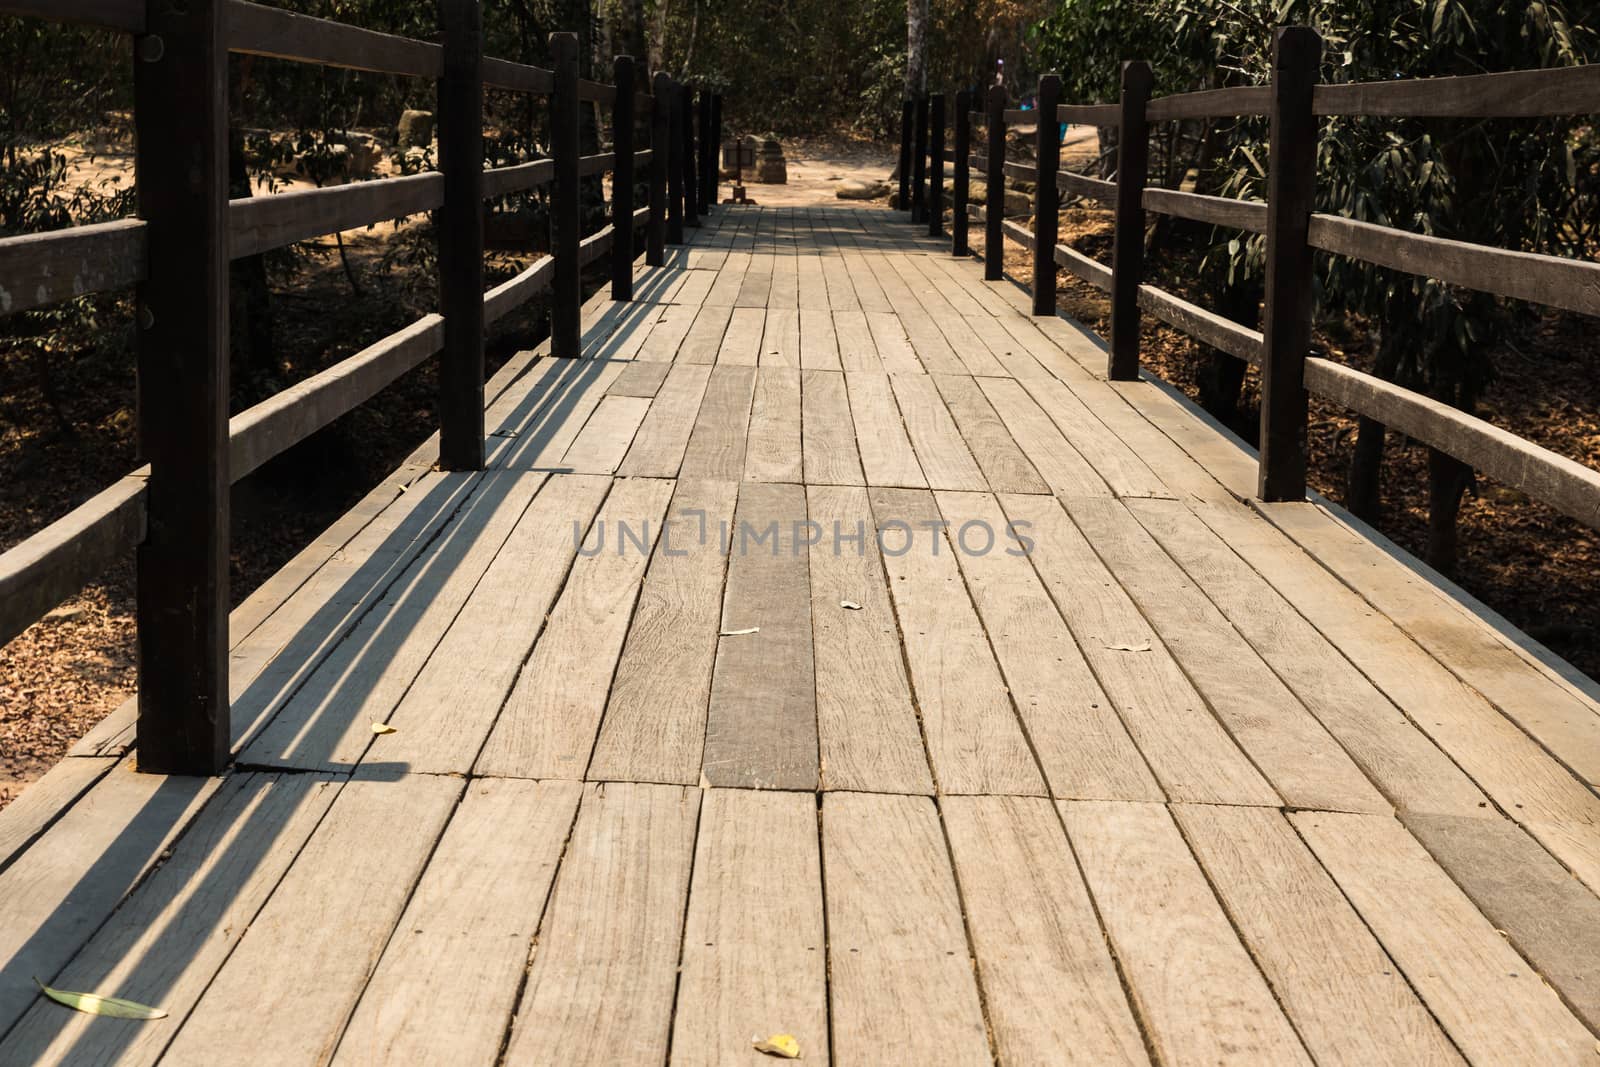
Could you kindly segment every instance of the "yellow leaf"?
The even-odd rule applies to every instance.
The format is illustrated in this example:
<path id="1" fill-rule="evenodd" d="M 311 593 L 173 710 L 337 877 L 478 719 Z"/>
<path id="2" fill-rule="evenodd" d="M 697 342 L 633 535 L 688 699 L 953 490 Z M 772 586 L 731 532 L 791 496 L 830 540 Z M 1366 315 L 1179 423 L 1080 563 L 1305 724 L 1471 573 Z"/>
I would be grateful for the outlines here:
<path id="1" fill-rule="evenodd" d="M 753 1038 L 753 1046 L 756 1050 L 775 1057 L 790 1059 L 800 1059 L 800 1048 L 797 1039 L 791 1034 L 781 1033 L 772 1035 L 765 1039 Z"/>
<path id="2" fill-rule="evenodd" d="M 373 734 L 378 735 L 388 734 L 396 732 L 396 728 L 387 723 L 373 722 L 371 726 Z"/>
<path id="3" fill-rule="evenodd" d="M 165 1010 L 113 997 L 103 997 L 98 994 L 63 991 L 45 985 L 36 978 L 35 982 L 48 998 L 81 1012 L 102 1016 L 128 1019 L 149 1020 L 165 1018 L 169 1015 Z"/>

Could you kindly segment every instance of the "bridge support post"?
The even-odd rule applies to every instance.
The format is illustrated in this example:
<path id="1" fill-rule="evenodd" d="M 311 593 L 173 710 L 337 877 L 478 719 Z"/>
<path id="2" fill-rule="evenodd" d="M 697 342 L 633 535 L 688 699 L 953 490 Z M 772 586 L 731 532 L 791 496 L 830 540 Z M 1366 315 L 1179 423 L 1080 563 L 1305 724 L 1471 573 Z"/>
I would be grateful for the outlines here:
<path id="1" fill-rule="evenodd" d="M 1060 146 L 1059 122 L 1057 116 L 1061 82 L 1057 75 L 1045 75 L 1039 82 L 1038 97 L 1036 190 L 1034 199 L 1033 312 L 1034 316 L 1053 316 L 1056 312 L 1056 269 L 1054 254 L 1058 233 L 1059 192 L 1057 184 Z"/>
<path id="2" fill-rule="evenodd" d="M 899 210 L 910 212 L 911 208 L 910 192 L 911 184 L 913 126 L 913 101 L 907 97 L 902 103 L 901 137 L 898 176 L 898 193 L 897 206 Z"/>
<path id="3" fill-rule="evenodd" d="M 1315 171 L 1318 127 L 1312 106 L 1313 88 L 1318 78 L 1321 49 L 1320 35 L 1308 27 L 1284 27 L 1277 30 L 1273 48 L 1266 251 L 1266 277 L 1261 382 L 1258 495 L 1265 501 L 1304 500 L 1307 459 L 1307 395 L 1304 388 L 1304 361 L 1310 345 L 1313 310 L 1313 262 L 1307 231 L 1315 199 Z"/>
<path id="4" fill-rule="evenodd" d="M 612 300 L 632 301 L 633 291 L 635 166 L 635 102 L 634 63 L 631 56 L 615 56 L 613 70 L 615 97 L 612 113 L 612 138 L 615 157 L 612 191 Z"/>
<path id="5" fill-rule="evenodd" d="M 700 225 L 697 204 L 699 196 L 696 173 L 695 102 L 695 89 L 685 84 L 681 87 L 682 103 L 682 120 L 681 133 L 683 141 L 681 155 L 682 172 L 681 183 L 683 194 L 683 212 L 685 225 L 696 227 Z"/>
<path id="6" fill-rule="evenodd" d="M 651 110 L 651 156 L 648 174 L 649 215 L 646 232 L 646 263 L 651 266 L 664 266 L 668 205 L 668 182 L 670 131 L 670 78 L 665 73 L 657 72 L 652 80 Z"/>
<path id="7" fill-rule="evenodd" d="M 228 666 L 230 485 L 228 421 L 229 381 L 228 53 L 222 0 L 191 0 L 186 4 L 149 3 L 146 39 L 159 47 L 138 47 L 135 74 L 138 215 L 145 220 L 148 276 L 137 292 L 138 435 L 140 452 L 151 462 L 146 509 L 147 534 L 136 550 L 138 664 L 138 768 L 147 772 L 210 775 L 223 770 L 231 749 Z"/>
<path id="8" fill-rule="evenodd" d="M 683 93 L 677 83 L 669 79 L 665 86 L 670 119 L 666 147 L 667 187 L 667 218 L 666 241 L 673 244 L 682 244 L 684 240 L 684 197 L 682 156 L 683 152 L 683 128 L 684 122 Z M 658 79 L 658 89 L 663 88 Z"/>
<path id="9" fill-rule="evenodd" d="M 916 99 L 912 168 L 912 178 L 913 186 L 911 198 L 912 205 L 911 222 L 915 224 L 926 222 L 927 204 L 926 172 L 929 118 L 929 97 L 924 93 Z"/>
<path id="10" fill-rule="evenodd" d="M 989 89 L 987 97 L 987 134 L 985 223 L 984 278 L 989 281 L 997 281 L 1003 278 L 1004 233 L 1003 228 L 1005 189 L 1004 176 L 1006 128 L 1005 117 L 1006 92 L 1002 86 L 996 85 Z"/>
<path id="11" fill-rule="evenodd" d="M 484 405 L 484 231 L 482 182 L 483 158 L 482 15 L 478 0 L 442 0 L 440 7 L 444 62 L 437 89 L 439 110 L 439 164 L 444 179 L 444 196 L 437 227 L 440 307 L 445 322 L 439 369 L 440 411 L 440 467 L 447 470 L 481 470 L 485 462 Z"/>
<path id="12" fill-rule="evenodd" d="M 580 136 L 578 85 L 578 45 L 575 33 L 559 32 L 550 35 L 550 48 L 554 70 L 554 87 L 549 99 L 551 152 L 554 159 L 551 212 L 551 246 L 555 261 L 551 300 L 551 354 L 556 357 L 577 358 L 581 350 L 581 268 L 578 260 L 581 230 L 581 208 L 579 172 Z"/>
<path id="13" fill-rule="evenodd" d="M 970 190 L 970 138 L 971 130 L 970 115 L 972 100 L 969 90 L 960 90 L 955 97 L 953 196 L 952 213 L 952 255 L 962 257 L 969 255 L 968 233 L 969 229 L 968 207 Z"/>
<path id="14" fill-rule="evenodd" d="M 1108 376 L 1111 380 L 1137 381 L 1140 363 L 1140 314 L 1137 298 L 1143 275 L 1145 217 L 1141 201 L 1148 173 L 1149 139 L 1146 108 L 1154 78 L 1147 62 L 1130 60 L 1122 65 L 1117 158 L 1117 179 L 1111 296 L 1111 322 Z"/>
<path id="15" fill-rule="evenodd" d="M 946 95 L 941 93 L 933 96 L 931 100 L 929 147 L 929 172 L 928 235 L 935 238 L 943 236 L 943 211 L 944 207 L 943 184 L 945 147 Z"/>

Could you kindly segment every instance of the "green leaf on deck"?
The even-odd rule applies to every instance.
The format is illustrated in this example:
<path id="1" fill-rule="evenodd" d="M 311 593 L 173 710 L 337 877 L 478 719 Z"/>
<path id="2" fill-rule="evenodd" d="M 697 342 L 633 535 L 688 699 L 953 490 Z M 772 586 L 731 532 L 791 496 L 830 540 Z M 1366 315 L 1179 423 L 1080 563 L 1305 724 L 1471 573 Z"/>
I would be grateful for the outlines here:
<path id="1" fill-rule="evenodd" d="M 35 982 L 47 997 L 65 1006 L 84 1013 L 108 1017 L 143 1020 L 164 1019 L 168 1014 L 165 1010 L 113 997 L 104 997 L 96 994 L 58 990 L 45 985 L 36 978 Z"/>

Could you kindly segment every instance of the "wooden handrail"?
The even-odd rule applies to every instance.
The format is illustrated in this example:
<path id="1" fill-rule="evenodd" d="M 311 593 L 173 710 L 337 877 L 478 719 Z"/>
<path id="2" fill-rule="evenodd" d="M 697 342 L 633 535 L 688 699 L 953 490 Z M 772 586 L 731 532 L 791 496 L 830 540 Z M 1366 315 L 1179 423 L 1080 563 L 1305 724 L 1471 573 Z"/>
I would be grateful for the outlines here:
<path id="1" fill-rule="evenodd" d="M 1209 90 L 1205 90 L 1154 98 L 1147 105 L 1147 117 L 1151 122 L 1171 120 L 1266 115 L 1270 102 L 1270 86 L 1255 85 Z"/>
<path id="2" fill-rule="evenodd" d="M 53 231 L 0 238 L 0 314 L 8 314 L 59 302 L 90 293 L 125 287 L 145 278 L 145 222 L 137 219 L 126 219 Z"/>
<path id="3" fill-rule="evenodd" d="M 93 26 L 135 34 L 144 33 L 146 21 L 145 3 L 141 0 L 5 0 L 0 9 L 4 13 Z"/>
<path id="4" fill-rule="evenodd" d="M 241 0 L 226 0 L 223 11 L 226 22 L 226 38 L 229 51 L 344 68 L 430 78 L 438 77 L 443 66 L 441 45 L 376 31 Z"/>
<path id="5" fill-rule="evenodd" d="M 1520 117 L 1524 118 L 1600 114 L 1600 65 L 1579 66 L 1449 77 L 1318 85 L 1313 94 L 1313 111 L 1318 115 L 1493 118 Z"/>
<path id="6" fill-rule="evenodd" d="M 1265 201 L 1249 201 L 1157 188 L 1146 188 L 1142 195 L 1144 207 L 1148 210 L 1171 216 L 1259 233 L 1265 233 L 1267 222 L 1267 212 Z"/>
<path id="7" fill-rule="evenodd" d="M 231 200 L 229 207 L 230 234 L 229 253 L 234 260 L 315 237 L 433 210 L 443 203 L 444 176 L 436 171 L 422 174 L 368 181 L 337 186 Z"/>
<path id="8" fill-rule="evenodd" d="M 544 68 L 485 56 L 482 62 L 482 76 L 485 84 L 493 87 L 532 94 L 548 94 L 553 86 L 553 72 Z"/>

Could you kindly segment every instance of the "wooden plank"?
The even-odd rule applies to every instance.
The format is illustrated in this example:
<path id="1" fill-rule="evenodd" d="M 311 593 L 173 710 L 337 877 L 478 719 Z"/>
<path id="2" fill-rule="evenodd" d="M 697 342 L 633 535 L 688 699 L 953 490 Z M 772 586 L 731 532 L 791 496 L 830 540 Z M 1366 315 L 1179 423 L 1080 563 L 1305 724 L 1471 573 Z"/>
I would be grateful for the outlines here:
<path id="1" fill-rule="evenodd" d="M 1145 210 L 1167 215 L 1250 232 L 1265 233 L 1267 214 L 1266 202 L 1257 200 L 1245 200 L 1160 188 L 1145 188 L 1142 193 L 1142 204 Z"/>
<path id="2" fill-rule="evenodd" d="M 330 1055 L 463 788 L 459 780 L 423 775 L 388 781 L 359 776 L 342 786 L 338 798 L 232 952 L 162 1057 L 162 1063 L 212 1065 L 244 1048 L 269 1048 L 282 1060 L 324 1062 Z"/>
<path id="3" fill-rule="evenodd" d="M 1152 121 L 1200 118 L 1227 118 L 1267 114 L 1271 90 L 1270 85 L 1252 85 L 1177 94 L 1152 99 L 1147 106 L 1147 118 Z"/>
<path id="4" fill-rule="evenodd" d="M 771 289 L 774 261 L 774 254 L 768 251 L 756 251 L 750 257 L 749 267 L 743 276 L 734 303 L 736 308 L 753 309 L 764 309 L 767 305 Z"/>
<path id="5" fill-rule="evenodd" d="M 611 683 L 650 555 L 650 530 L 658 530 L 673 489 L 673 482 L 653 479 L 617 480 L 577 556 L 565 585 L 473 768 L 478 775 L 536 778 L 582 779 L 592 752 Z"/>
<path id="6" fill-rule="evenodd" d="M 1278 797 L 1215 718 L 1144 617 L 1053 497 L 1001 495 L 999 499 L 1009 518 L 1034 541 L 1031 560 L 1090 665 L 1169 798 L 1199 802 L 1279 806 Z"/>
<path id="7" fill-rule="evenodd" d="M 1595 1038 L 1569 1010 L 1396 820 L 1390 818 L 1338 813 L 1301 812 L 1288 817 L 1458 1047 L 1470 1060 L 1554 1063 L 1592 1063 L 1596 1054 Z"/>
<path id="8" fill-rule="evenodd" d="M 334 1063 L 488 1062 L 497 1056 L 532 944 L 575 815 L 582 787 L 578 783 L 481 780 L 470 783 L 398 924 L 342 1038 Z"/>
<path id="9" fill-rule="evenodd" d="M 890 376 L 890 382 L 921 471 L 925 474 L 929 488 L 940 489 L 982 491 L 989 488 L 929 375 L 898 374 Z"/>
<path id="10" fill-rule="evenodd" d="M 899 633 L 876 543 L 870 507 L 865 489 L 808 486 L 808 517 L 821 533 L 809 549 L 818 728 L 824 789 L 932 794 L 933 789 L 900 645 Z M 860 607 L 845 608 L 845 601 Z"/>
<path id="11" fill-rule="evenodd" d="M 765 323 L 765 310 L 760 308 L 735 307 L 731 313 L 731 317 L 716 358 L 716 363 L 755 367 L 759 362 Z"/>
<path id="12" fill-rule="evenodd" d="M 420 41 L 238 0 L 225 0 L 227 47 L 229 51 L 352 69 L 432 78 L 440 75 L 443 61 L 439 44 Z"/>
<path id="13" fill-rule="evenodd" d="M 1600 1021 L 1600 901 L 1522 830 L 1505 818 L 1402 813 L 1400 819 L 1476 906 L 1560 994 L 1567 1005 L 1594 1031 Z"/>
<path id="14" fill-rule="evenodd" d="M 679 358 L 681 347 L 687 339 L 701 309 L 698 305 L 684 306 L 670 304 L 662 307 L 659 314 L 651 323 L 635 354 L 638 361 L 670 363 Z"/>
<path id="15" fill-rule="evenodd" d="M 656 397 L 671 368 L 669 362 L 633 362 L 623 370 L 608 388 L 607 395 L 652 398 Z"/>
<path id="16" fill-rule="evenodd" d="M 862 485 L 864 481 L 848 400 L 844 374 L 834 372 L 805 370 L 801 372 L 802 392 L 802 420 L 804 481 L 809 485 L 822 484 Z"/>
<path id="17" fill-rule="evenodd" d="M 1172 497 L 1173 493 L 1154 470 L 1130 447 L 1107 428 L 1066 384 L 1051 376 L 1027 380 L 1024 387 L 1049 416 L 1066 439 L 1106 482 L 1117 497 Z"/>
<path id="18" fill-rule="evenodd" d="M 11 1026 L 39 995 L 32 976 L 48 982 L 69 961 L 195 816 L 215 791 L 217 779 L 140 774 L 126 761 L 110 771 L 0 874 L 0 1033 Z"/>
<path id="19" fill-rule="evenodd" d="M 888 312 L 865 312 L 865 319 L 878 355 L 885 372 L 921 373 L 928 369 L 918 357 L 917 351 L 907 333 L 907 326 L 898 315 Z M 948 364 L 936 362 L 936 366 L 948 370 Z M 846 360 L 846 370 L 854 369 Z"/>
<path id="20" fill-rule="evenodd" d="M 1319 1064 L 1459 1064 L 1463 1061 L 1344 896 L 1280 813 L 1264 809 L 1179 805 L 1172 812 L 1211 883 L 1305 1044 Z"/>
<path id="21" fill-rule="evenodd" d="M 578 473 L 609 474 L 615 471 L 625 456 L 652 403 L 649 398 L 609 395 L 603 397 L 559 462 L 562 468 Z"/>
<path id="22" fill-rule="evenodd" d="M 794 367 L 779 365 L 764 365 L 758 368 L 745 463 L 744 480 L 754 482 L 800 482 L 802 466 L 801 429 L 801 388 L 800 371 Z"/>
<path id="23" fill-rule="evenodd" d="M 1234 551 L 1246 540 L 1265 545 L 1283 539 L 1264 523 L 1239 510 L 1226 541 L 1179 502 L 1139 501 L 1129 504 L 1130 511 L 1317 718 L 1329 729 L 1387 798 L 1399 809 L 1483 816 L 1489 807 L 1485 796 L 1459 768 Z M 1317 566 L 1309 557 L 1296 561 L 1287 553 L 1258 553 L 1257 566 Z"/>
<path id="24" fill-rule="evenodd" d="M 543 482 L 545 476 L 496 471 L 482 476 L 482 485 L 435 543 L 385 591 L 382 599 L 325 658 L 239 756 L 242 764 L 332 771 L 347 769 L 361 757 L 374 737 L 370 724 L 387 720 Z"/>
<path id="25" fill-rule="evenodd" d="M 587 777 L 592 780 L 639 781 L 692 784 L 699 782 L 707 710 L 720 624 L 727 549 L 726 529 L 733 518 L 737 485 L 729 481 L 679 481 L 643 585 L 618 666 Z"/>
<path id="26" fill-rule="evenodd" d="M 1391 808 L 1325 727 L 1313 717 L 1209 599 L 1148 534 L 1119 501 L 1070 499 L 1061 501 L 1079 529 L 1158 633 L 1162 641 L 1238 744 L 1291 807 L 1387 813 Z"/>
<path id="27" fill-rule="evenodd" d="M 671 1064 L 676 1067 L 744 1062 L 752 1057 L 752 1035 L 793 1034 L 806 1062 L 828 1063 L 827 968 L 816 800 L 806 794 L 708 790 L 703 800 L 673 1026 Z M 774 935 L 781 937 L 781 965 L 774 959 Z"/>
<path id="28" fill-rule="evenodd" d="M 338 793 L 339 784 L 323 776 L 238 774 L 227 780 L 166 858 L 59 974 L 48 980 L 60 988 L 75 990 L 115 990 L 118 996 L 161 1007 L 177 1020 L 187 1016 Z M 131 1027 L 124 1021 L 64 1011 L 40 998 L 0 1045 L 0 1059 L 13 1063 L 80 1062 L 154 1063 L 172 1036 L 172 1026 Z"/>
<path id="29" fill-rule="evenodd" d="M 858 311 L 834 311 L 833 316 L 841 365 L 845 371 L 857 371 L 882 373 L 885 369 L 865 313 Z"/>
<path id="30" fill-rule="evenodd" d="M 868 485 L 925 488 L 927 483 L 905 428 L 890 385 L 888 375 L 859 372 L 845 375 L 863 471 Z"/>
<path id="31" fill-rule="evenodd" d="M 1024 454 L 973 378 L 959 375 L 931 375 L 934 385 L 940 393 L 990 488 L 997 492 L 1024 493 L 1048 493 L 1051 489 Z"/>
<path id="32" fill-rule="evenodd" d="M 942 793 L 1043 795 L 1046 790 L 979 618 L 967 596 L 950 542 L 943 531 L 932 494 L 910 490 L 872 489 L 870 498 L 901 632 L 933 772 Z"/>
<path id="33" fill-rule="evenodd" d="M 759 363 L 764 366 L 800 367 L 801 361 L 800 321 L 798 309 L 768 308 L 765 314 L 765 324 L 760 350 Z"/>
<path id="34" fill-rule="evenodd" d="M 344 185 L 236 199 L 228 203 L 228 253 L 230 260 L 255 255 L 300 241 L 423 213 L 440 207 L 444 194 L 444 176 L 436 171 L 421 174 L 371 180 Z"/>
<path id="35" fill-rule="evenodd" d="M 1067 830 L 1150 1043 L 1161 1062 L 1283 1065 L 1312 1063 L 1300 1041 L 1238 937 L 1165 809 L 1159 805 L 1059 801 L 1059 806 Z"/>
<path id="36" fill-rule="evenodd" d="M 1050 418 L 1015 380 L 1005 379 L 974 379 L 992 405 L 1000 420 L 1011 432 L 1016 442 L 1051 489 L 1056 493 L 1078 497 L 1107 497 L 1111 494 L 1106 482 L 1060 432 Z"/>
<path id="37" fill-rule="evenodd" d="M 808 564 L 798 539 L 807 515 L 804 491 L 801 486 L 746 484 L 741 488 L 732 537 L 719 640 L 707 719 L 703 774 L 712 786 L 816 790 L 818 781 L 818 749 Z M 735 632 L 758 627 L 755 633 Z"/>
<path id="38" fill-rule="evenodd" d="M 620 1061 L 665 1062 L 701 791 L 674 786 L 611 783 L 586 786 L 577 821 L 539 937 L 539 942 L 503 1056 L 505 1064 L 614 1064 Z"/>
<path id="39" fill-rule="evenodd" d="M 110 756 L 86 756 L 62 759 L 37 779 L 27 785 L 0 812 L 0 871 L 41 835 L 85 793 L 117 764 L 118 760 Z"/>
<path id="40" fill-rule="evenodd" d="M 1148 1064 L 1149 1058 L 1107 947 L 1092 903 L 1055 811 L 1048 800 L 1036 798 L 948 797 L 941 805 L 995 1046 L 1002 1063 Z"/>
<path id="41" fill-rule="evenodd" d="M 687 478 L 706 478 L 737 481 L 744 470 L 748 425 L 756 376 L 754 367 L 719 366 L 712 370 L 693 430 L 688 443 L 681 468 L 681 476 Z"/>
<path id="42" fill-rule="evenodd" d="M 673 365 L 639 428 L 617 474 L 626 477 L 675 477 L 681 465 L 711 373 L 710 366 L 691 364 Z"/>
<path id="43" fill-rule="evenodd" d="M 123 219 L 114 221 L 0 238 L 0 314 L 7 315 L 92 293 L 126 287 L 145 279 L 145 222 L 137 219 Z"/>
<path id="44" fill-rule="evenodd" d="M 929 798 L 831 793 L 823 801 L 822 828 L 830 970 L 830 1001 L 834 1060 L 840 1066 L 886 1062 L 990 1065 L 992 1059 L 963 927 L 960 904 L 936 810 Z"/>
<path id="45" fill-rule="evenodd" d="M 524 512 L 394 711 L 386 719 L 397 731 L 373 740 L 363 762 L 404 767 L 411 773 L 465 774 L 471 769 L 567 577 L 582 537 L 611 489 L 610 478 L 560 474 L 553 477 Z"/>
<path id="46" fill-rule="evenodd" d="M 556 377 L 531 412 L 528 404 L 523 404 L 490 433 L 511 434 L 507 448 L 491 455 L 489 467 L 517 471 L 561 469 L 562 459 L 589 417 L 604 399 L 606 391 L 626 366 L 624 362 L 589 360 L 561 360 L 562 366 L 554 373 Z M 487 424 L 495 425 L 492 416 Z"/>
<path id="47" fill-rule="evenodd" d="M 708 297 L 708 303 L 699 309 L 678 350 L 677 362 L 696 364 L 714 364 L 732 316 L 732 305 L 715 305 L 710 303 Z"/>
<path id="48" fill-rule="evenodd" d="M 1419 78 L 1316 86 L 1313 99 L 1316 115 L 1351 115 L 1425 117 L 1537 117 L 1590 114 L 1600 111 L 1600 70 L 1591 64 L 1568 67 L 1449 77 Z"/>
<path id="49" fill-rule="evenodd" d="M 842 370 L 839 352 L 839 343 L 832 314 L 824 308 L 820 309 L 801 307 L 799 314 L 799 353 L 801 366 L 808 370 Z"/>
<path id="50" fill-rule="evenodd" d="M 1055 796 L 1078 799 L 1162 800 L 1163 794 L 1027 558 L 1028 547 L 1014 537 L 995 498 L 986 494 L 940 492 L 934 495 L 956 545 L 956 557 L 1032 746 Z"/>

